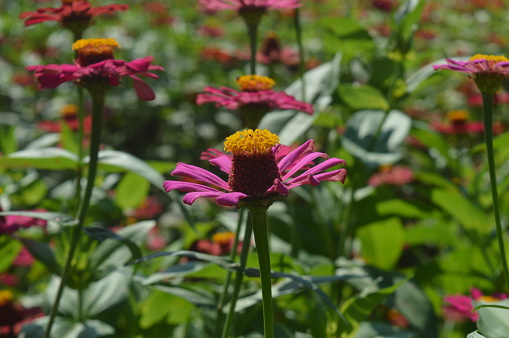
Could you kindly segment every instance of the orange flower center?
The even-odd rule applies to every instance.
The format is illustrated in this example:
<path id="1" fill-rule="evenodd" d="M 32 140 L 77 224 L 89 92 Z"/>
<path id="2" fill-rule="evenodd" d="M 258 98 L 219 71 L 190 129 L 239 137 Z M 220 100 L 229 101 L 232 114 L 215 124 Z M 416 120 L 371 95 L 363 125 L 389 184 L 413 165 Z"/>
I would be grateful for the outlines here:
<path id="1" fill-rule="evenodd" d="M 447 112 L 447 119 L 453 124 L 461 124 L 467 122 L 469 118 L 469 113 L 465 110 L 455 110 Z"/>
<path id="2" fill-rule="evenodd" d="M 221 245 L 226 245 L 232 242 L 233 242 L 235 235 L 231 232 L 220 232 L 222 233 L 217 233 L 212 236 L 212 241 Z"/>
<path id="3" fill-rule="evenodd" d="M 82 66 L 86 66 L 100 62 L 109 59 L 114 59 L 113 53 L 114 49 L 120 47 L 119 43 L 116 40 L 109 38 L 105 39 L 82 39 L 75 42 L 72 46 L 72 50 L 77 52 L 77 62 Z"/>
<path id="4" fill-rule="evenodd" d="M 269 77 L 256 75 L 246 75 L 240 77 L 236 79 L 236 81 L 240 88 L 244 92 L 254 92 L 270 90 L 275 84 L 275 81 Z"/>
<path id="5" fill-rule="evenodd" d="M 7 290 L 0 290 L 0 306 L 5 305 L 12 301 L 13 297 L 13 293 L 11 291 Z"/>

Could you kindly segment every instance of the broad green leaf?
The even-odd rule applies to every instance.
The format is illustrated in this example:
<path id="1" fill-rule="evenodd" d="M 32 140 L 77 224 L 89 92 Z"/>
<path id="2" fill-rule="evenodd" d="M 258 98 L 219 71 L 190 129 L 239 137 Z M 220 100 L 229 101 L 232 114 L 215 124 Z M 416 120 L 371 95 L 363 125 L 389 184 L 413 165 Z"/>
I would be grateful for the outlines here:
<path id="1" fill-rule="evenodd" d="M 319 116 L 320 111 L 326 108 L 332 100 L 332 94 L 336 89 L 339 78 L 339 70 L 341 58 L 341 54 L 336 54 L 333 60 L 311 70 L 307 71 L 304 75 L 305 98 L 302 97 L 302 82 L 300 79 L 292 83 L 285 91 L 288 94 L 293 96 L 298 100 L 311 103 L 313 104 L 315 111 L 312 116 L 302 112 L 296 112 L 292 110 L 279 111 L 267 114 L 260 123 L 259 129 L 267 129 L 279 136 L 281 144 L 289 145 L 296 141 L 313 123 L 315 119 Z"/>
<path id="2" fill-rule="evenodd" d="M 216 300 L 211 293 L 209 293 L 204 290 L 193 290 L 182 287 L 176 286 L 172 286 L 155 285 L 153 288 L 176 296 L 184 299 L 195 305 L 199 305 L 216 306 Z"/>
<path id="3" fill-rule="evenodd" d="M 3 211 L 5 212 L 0 212 L 0 216 L 21 216 L 39 219 L 58 223 L 63 224 L 74 224 L 78 222 L 69 215 L 63 213 L 51 212 L 47 212 L 25 211 Z"/>
<path id="4" fill-rule="evenodd" d="M 382 269 L 392 269 L 402 253 L 404 242 L 405 232 L 400 220 L 396 218 L 389 218 L 389 219 L 378 221 L 362 227 L 358 229 L 357 234 L 361 242 L 362 246 L 361 252 L 363 257 L 368 263 L 376 266 Z"/>
<path id="5" fill-rule="evenodd" d="M 454 228 L 448 227 L 442 223 L 430 225 L 425 224 L 417 225 L 412 226 L 405 229 L 405 242 L 409 245 L 422 245 L 426 244 L 439 245 L 453 245 L 457 242 L 458 238 Z"/>
<path id="6" fill-rule="evenodd" d="M 141 205 L 147 196 L 149 192 L 150 187 L 150 183 L 144 178 L 138 175 L 131 172 L 126 173 L 117 186 L 115 192 L 116 192 L 115 197 L 116 203 L 123 209 L 135 208 Z"/>
<path id="7" fill-rule="evenodd" d="M 490 217 L 483 211 L 458 192 L 454 191 L 438 189 L 433 189 L 431 195 L 431 200 L 460 223 L 466 230 L 475 231 L 479 234 L 485 234 L 492 230 L 492 225 L 493 223 Z"/>
<path id="8" fill-rule="evenodd" d="M 77 143 L 77 139 L 76 135 L 69 127 L 67 123 L 63 120 L 60 123 L 60 129 L 61 141 L 63 148 L 73 153 L 78 154 L 79 152 L 79 144 Z"/>
<path id="9" fill-rule="evenodd" d="M 45 265 L 48 270 L 52 273 L 56 275 L 60 275 L 61 271 L 61 267 L 57 261 L 53 249 L 46 243 L 41 242 L 31 239 L 27 238 L 19 237 L 19 239 L 31 254 L 36 259 Z"/>
<path id="10" fill-rule="evenodd" d="M 409 203 L 399 199 L 393 199 L 391 200 L 387 200 L 381 201 L 376 204 L 376 208 L 377 214 L 381 216 L 390 215 L 398 215 L 405 218 L 423 218 L 429 215 L 425 212 L 415 204 Z"/>
<path id="11" fill-rule="evenodd" d="M 486 337 L 480 333 L 476 330 L 477 331 L 474 331 L 470 333 L 465 337 L 467 338 L 488 338 Z"/>
<path id="12" fill-rule="evenodd" d="M 341 308 L 341 311 L 350 323 L 352 327 L 345 327 L 341 328 L 341 331 L 351 332 L 352 328 L 356 327 L 369 316 L 373 309 L 384 301 L 386 297 L 394 293 L 401 285 L 407 281 L 405 279 L 389 287 L 379 289 L 375 284 L 370 285 L 359 293 L 346 300 Z"/>
<path id="13" fill-rule="evenodd" d="M 144 261 L 149 260 L 160 257 L 169 256 L 188 257 L 196 259 L 213 263 L 218 265 L 226 269 L 234 269 L 238 267 L 238 264 L 219 256 L 215 256 L 207 254 L 192 251 L 182 250 L 181 251 L 169 252 L 159 252 L 146 256 L 131 263 L 132 264 L 136 264 Z"/>
<path id="14" fill-rule="evenodd" d="M 509 331 L 509 321 L 507 320 L 509 317 L 509 299 L 492 302 L 473 301 L 474 307 L 478 307 L 480 305 L 492 305 L 501 306 L 504 308 L 490 307 L 482 307 L 477 310 L 479 317 L 477 323 L 478 331 L 487 337 L 505 337 Z"/>
<path id="15" fill-rule="evenodd" d="M 4 156 L 13 153 L 17 150 L 17 141 L 15 135 L 16 126 L 5 126 L 0 125 L 0 150 L 3 154 Z"/>
<path id="16" fill-rule="evenodd" d="M 182 298 L 169 293 L 154 289 L 150 295 L 145 301 L 143 305 L 143 312 L 140 321 L 140 326 L 143 328 L 149 328 L 162 321 L 166 321 L 170 324 L 176 325 L 188 321 L 193 309 L 195 308 L 193 304 Z M 169 303 L 173 306 L 168 306 Z"/>
<path id="17" fill-rule="evenodd" d="M 30 149 L 22 150 L 0 158 L 0 168 L 33 168 L 51 170 L 75 169 L 77 165 L 77 156 L 69 151 L 59 148 L 40 148 L 36 149 Z"/>
<path id="18" fill-rule="evenodd" d="M 132 254 L 133 247 L 129 248 L 125 246 L 126 241 L 128 241 L 134 245 L 140 246 L 146 239 L 148 232 L 156 225 L 155 221 L 143 221 L 120 229 L 120 230 L 115 234 L 124 239 L 123 241 L 111 239 L 107 239 L 100 243 L 97 248 L 90 257 L 90 261 L 91 269 L 98 273 L 99 278 L 104 273 L 108 271 L 119 267 L 125 264 L 132 259 L 133 252 Z"/>
<path id="19" fill-rule="evenodd" d="M 360 323 L 358 331 L 355 334 L 355 338 L 374 338 L 372 337 L 381 338 L 412 338 L 416 337 L 415 333 L 392 326 L 390 324 L 379 322 L 369 322 L 368 321 Z"/>
<path id="20" fill-rule="evenodd" d="M 345 132 L 342 140 L 342 144 L 344 148 L 358 159 L 366 163 L 376 165 L 394 163 L 399 160 L 402 156 L 400 149 L 410 130 L 411 122 L 411 118 L 407 115 L 397 110 L 391 110 L 383 121 L 386 112 L 379 110 L 363 110 L 357 112 L 348 119 Z M 376 140 L 374 138 L 378 125 L 384 121 L 379 134 Z"/>
<path id="21" fill-rule="evenodd" d="M 17 241 L 8 237 L 4 236 L 0 236 L 0 273 L 2 273 L 8 269 L 12 264 L 14 260 L 18 255 L 22 248 L 22 245 Z"/>
<path id="22" fill-rule="evenodd" d="M 339 94 L 342 100 L 347 106 L 353 110 L 371 109 L 380 110 L 384 111 L 389 109 L 389 105 L 383 94 L 377 89 L 373 87 L 367 85 L 357 86 L 350 84 L 341 84 L 338 89 Z"/>
<path id="23" fill-rule="evenodd" d="M 373 39 L 364 27 L 359 24 L 359 21 L 351 17 L 341 17 L 335 16 L 320 19 L 318 23 L 324 31 L 323 37 L 324 41 L 324 49 L 329 52 L 334 53 L 339 52 L 344 53 L 346 58 L 350 59 L 362 51 L 363 52 L 369 53 L 375 50 L 376 46 Z"/>

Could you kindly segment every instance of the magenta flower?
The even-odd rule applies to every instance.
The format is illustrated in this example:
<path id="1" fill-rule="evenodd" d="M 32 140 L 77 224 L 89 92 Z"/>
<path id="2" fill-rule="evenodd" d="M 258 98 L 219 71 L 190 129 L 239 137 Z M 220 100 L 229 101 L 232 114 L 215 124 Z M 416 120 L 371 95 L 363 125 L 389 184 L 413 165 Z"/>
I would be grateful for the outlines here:
<path id="1" fill-rule="evenodd" d="M 166 181 L 163 186 L 167 192 L 174 190 L 187 192 L 183 199 L 184 203 L 191 205 L 198 197 L 207 197 L 215 199 L 216 203 L 223 206 L 240 206 L 251 201 L 268 200 L 287 195 L 291 189 L 301 185 L 308 184 L 315 186 L 324 181 L 340 181 L 344 183 L 347 174 L 346 169 L 338 169 L 328 172 L 324 171 L 338 165 L 344 165 L 346 161 L 336 158 L 329 158 L 326 154 L 318 152 L 312 152 L 313 140 L 309 140 L 283 157 L 277 157 L 280 148 L 277 136 L 266 130 L 254 130 L 249 129 L 237 133 L 227 138 L 225 142 L 225 150 L 232 152 L 233 156 L 226 155 L 214 158 L 208 161 L 230 176 L 226 182 L 216 175 L 206 170 L 196 166 L 180 163 L 172 173 L 173 176 L 180 176 L 199 182 Z M 326 160 L 314 166 L 309 164 L 320 157 Z"/>
<path id="2" fill-rule="evenodd" d="M 294 97 L 282 92 L 277 92 L 270 90 L 276 83 L 271 79 L 265 76 L 251 75 L 238 77 L 237 82 L 242 90 L 240 92 L 226 87 L 222 87 L 218 89 L 213 87 L 206 87 L 203 93 L 198 95 L 196 101 L 199 106 L 205 103 L 216 103 L 216 107 L 223 107 L 241 112 L 246 121 L 248 127 L 256 128 L 262 117 L 267 113 L 275 110 L 292 109 L 304 112 L 308 114 L 313 114 L 314 110 L 312 105 L 308 103 L 297 101 Z"/>
<path id="3" fill-rule="evenodd" d="M 484 296 L 480 290 L 473 287 L 470 291 L 470 296 L 460 295 L 453 295 L 444 297 L 444 299 L 448 304 L 443 309 L 445 318 L 452 322 L 459 323 L 464 322 L 467 318 L 473 322 L 478 320 L 479 316 L 477 312 L 473 312 L 474 306 L 472 300 L 488 302 L 492 302 L 504 299 L 507 299 L 507 295 L 499 293 L 492 296 Z"/>
<path id="4" fill-rule="evenodd" d="M 466 62 L 449 59 L 446 59 L 447 64 L 432 66 L 436 70 L 448 70 L 460 72 L 468 74 L 473 78 L 481 93 L 487 93 L 494 94 L 499 90 L 502 82 L 502 79 L 507 77 L 509 73 L 509 59 L 503 56 L 499 56 L 476 54 L 467 61 Z"/>
<path id="5" fill-rule="evenodd" d="M 93 18 L 100 15 L 108 14 L 112 14 L 118 11 L 124 11 L 130 8 L 126 5 L 120 5 L 116 4 L 94 7 L 86 0 L 61 0 L 63 6 L 56 8 L 41 8 L 33 12 L 25 12 L 20 15 L 20 19 L 26 20 L 24 21 L 25 26 L 29 26 L 48 21 L 59 21 L 63 27 L 72 31 L 76 37 L 80 37 L 85 29 L 89 26 Z"/>
<path id="6" fill-rule="evenodd" d="M 46 221 L 40 219 L 24 216 L 8 215 L 6 216 L 0 216 L 0 234 L 11 234 L 21 229 L 28 228 L 35 226 L 46 226 Z M 31 210 L 34 211 L 40 211 L 42 212 L 46 210 Z"/>
<path id="7" fill-rule="evenodd" d="M 129 76 L 133 81 L 134 87 L 137 94 L 140 99 L 148 101 L 152 100 L 156 97 L 153 91 L 139 76 L 143 76 L 153 78 L 159 77 L 149 71 L 164 69 L 162 67 L 150 64 L 155 59 L 151 56 L 127 62 L 123 60 L 114 59 L 113 54 L 113 47 L 120 47 L 114 39 L 87 39 L 80 40 L 73 44 L 73 50 L 76 50 L 78 56 L 74 64 L 27 66 L 27 70 L 34 73 L 34 77 L 39 81 L 39 87 L 54 88 L 65 82 L 71 81 L 88 89 L 96 89 L 99 87 L 105 89 L 110 86 L 115 86 L 119 85 L 121 77 Z"/>
<path id="8" fill-rule="evenodd" d="M 264 12 L 268 10 L 278 10 L 293 9 L 301 7 L 300 0 L 200 0 L 199 3 L 202 9 L 207 11 L 226 10 L 234 10 L 240 13 L 247 11 L 255 11 Z"/>

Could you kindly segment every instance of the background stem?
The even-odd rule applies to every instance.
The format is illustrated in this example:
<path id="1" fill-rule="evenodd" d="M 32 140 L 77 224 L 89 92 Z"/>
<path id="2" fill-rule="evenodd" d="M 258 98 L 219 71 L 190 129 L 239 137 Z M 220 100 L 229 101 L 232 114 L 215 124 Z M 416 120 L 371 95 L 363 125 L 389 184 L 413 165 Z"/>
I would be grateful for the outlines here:
<path id="1" fill-rule="evenodd" d="M 246 23 L 250 44 L 250 69 L 251 75 L 256 75 L 256 64 L 257 42 L 257 36 L 258 24 Z"/>

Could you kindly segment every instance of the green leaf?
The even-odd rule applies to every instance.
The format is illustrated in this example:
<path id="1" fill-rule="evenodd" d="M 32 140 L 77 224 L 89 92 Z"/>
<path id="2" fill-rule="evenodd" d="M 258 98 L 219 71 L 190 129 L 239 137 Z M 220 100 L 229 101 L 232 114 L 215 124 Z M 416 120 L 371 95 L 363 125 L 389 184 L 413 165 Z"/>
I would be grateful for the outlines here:
<path id="1" fill-rule="evenodd" d="M 398 287 L 408 280 L 405 279 L 389 287 L 381 289 L 377 288 L 375 284 L 370 285 L 358 294 L 346 300 L 342 306 L 341 311 L 348 320 L 352 326 L 348 329 L 342 328 L 343 333 L 345 331 L 349 332 L 368 317 L 375 307 L 382 303 L 386 297 L 394 293 Z"/>
<path id="2" fill-rule="evenodd" d="M 149 192 L 150 187 L 150 183 L 144 178 L 136 174 L 130 172 L 125 175 L 119 183 L 116 188 L 116 192 L 115 197 L 117 205 L 123 209 L 135 208 L 141 205 L 146 198 Z"/>
<path id="3" fill-rule="evenodd" d="M 488 303 L 480 301 L 474 301 L 473 303 L 476 308 L 480 305 L 490 305 L 492 306 L 478 308 L 479 320 L 478 318 L 477 325 L 479 332 L 486 337 L 505 337 L 509 331 L 509 321 L 507 320 L 509 315 L 509 299 L 497 301 Z M 498 306 L 496 308 L 492 305 Z"/>
<path id="4" fill-rule="evenodd" d="M 97 276 L 101 277 L 110 270 L 122 266 L 132 259 L 133 251 L 137 253 L 139 249 L 135 250 L 133 246 L 140 246 L 146 239 L 148 232 L 156 225 L 156 221 L 143 221 L 126 227 L 119 230 L 116 234 L 124 240 L 106 239 L 100 244 L 90 257 L 90 265 L 92 270 L 97 272 Z M 127 243 L 132 243 L 127 248 L 126 245 Z"/>
<path id="5" fill-rule="evenodd" d="M 63 148 L 73 153 L 78 154 L 79 152 L 79 144 L 77 143 L 77 139 L 76 135 L 69 127 L 67 123 L 63 120 L 60 123 L 60 129 L 61 141 Z"/>
<path id="6" fill-rule="evenodd" d="M 361 252 L 363 257 L 368 263 L 376 266 L 382 269 L 392 269 L 402 253 L 405 234 L 403 226 L 398 218 L 389 218 L 389 219 L 378 221 L 362 227 L 358 229 L 357 234 L 361 242 L 362 246 Z"/>
<path id="7" fill-rule="evenodd" d="M 136 264 L 144 261 L 149 260 L 160 257 L 169 256 L 188 257 L 196 259 L 213 263 L 218 265 L 226 269 L 234 269 L 238 267 L 238 264 L 226 259 L 219 256 L 215 256 L 207 254 L 191 251 L 183 250 L 172 252 L 159 252 L 146 256 L 131 263 L 132 264 Z"/>
<path id="8" fill-rule="evenodd" d="M 0 236 L 0 273 L 2 273 L 8 269 L 12 264 L 12 263 L 15 260 L 22 248 L 22 245 L 17 241 L 5 236 Z"/>
<path id="9" fill-rule="evenodd" d="M 22 150 L 0 158 L 0 168 L 33 168 L 51 170 L 75 169 L 77 165 L 77 156 L 69 151 L 59 148 L 40 148 L 36 149 L 30 149 Z"/>
<path id="10" fill-rule="evenodd" d="M 434 70 L 433 66 L 447 63 L 446 59 L 440 59 L 424 66 L 408 77 L 406 81 L 406 86 L 407 92 L 411 93 L 412 92 L 419 88 L 421 84 L 433 74 L 438 72 Z M 453 59 L 457 61 L 467 61 L 469 57 L 454 57 Z"/>
<path id="11" fill-rule="evenodd" d="M 217 302 L 213 295 L 202 290 L 198 291 L 199 290 L 193 290 L 175 286 L 169 286 L 157 285 L 152 288 L 177 296 L 184 299 L 195 305 L 199 305 L 216 306 Z"/>
<path id="12" fill-rule="evenodd" d="M 17 149 L 17 141 L 15 136 L 16 127 L 14 126 L 1 126 L 0 124 L 0 150 L 3 154 L 4 156 L 12 153 L 16 151 Z"/>
<path id="13" fill-rule="evenodd" d="M 376 204 L 376 210 L 377 214 L 381 216 L 390 215 L 397 215 L 406 218 L 424 218 L 428 216 L 428 213 L 425 212 L 418 206 L 412 203 L 405 202 L 404 200 L 396 199 L 386 200 L 381 201 Z"/>
<path id="14" fill-rule="evenodd" d="M 477 331 L 474 331 L 468 334 L 466 338 L 488 338 L 483 335 L 479 333 L 479 331 L 475 330 Z"/>
<path id="15" fill-rule="evenodd" d="M 47 221 L 55 222 L 61 224 L 74 224 L 78 221 L 71 216 L 63 213 L 49 212 L 22 211 L 3 211 L 5 212 L 0 212 L 0 216 L 21 216 L 33 218 L 40 219 Z"/>
<path id="16" fill-rule="evenodd" d="M 338 89 L 339 94 L 342 100 L 347 106 L 353 110 L 370 109 L 381 110 L 385 111 L 389 109 L 389 105 L 383 94 L 377 89 L 373 87 L 367 85 L 357 86 L 350 84 L 341 84 Z"/>
<path id="17" fill-rule="evenodd" d="M 332 94 L 336 89 L 339 78 L 339 70 L 341 58 L 341 54 L 336 54 L 333 60 L 308 71 L 304 74 L 305 90 L 305 99 L 302 98 L 302 84 L 300 79 L 292 83 L 285 91 L 288 94 L 293 96 L 298 100 L 312 103 L 314 107 L 315 111 L 312 116 L 302 112 L 296 112 L 292 110 L 279 111 L 267 114 L 260 123 L 259 129 L 267 129 L 279 136 L 281 144 L 289 145 L 295 142 L 313 123 L 319 115 L 320 111 L 326 108 L 332 100 Z"/>
<path id="18" fill-rule="evenodd" d="M 404 53 L 408 52 L 414 34 L 417 29 L 417 25 L 421 15 L 425 2 L 421 0 L 407 0 L 404 4 L 399 7 L 394 14 L 393 21 L 391 22 L 393 31 L 397 31 L 399 43 L 399 47 L 402 48 Z"/>
<path id="19" fill-rule="evenodd" d="M 454 191 L 438 189 L 433 189 L 431 195 L 431 201 L 440 207 L 455 219 L 466 229 L 471 231 L 475 231 L 479 234 L 485 234 L 492 230 L 492 220 L 484 211 L 480 209 L 465 197 L 458 192 Z"/>
<path id="20" fill-rule="evenodd" d="M 386 323 L 376 322 L 362 322 L 359 326 L 359 330 L 355 334 L 355 338 L 374 338 L 372 337 L 381 338 L 412 338 L 416 337 L 415 333 L 398 328 Z"/>
<path id="21" fill-rule="evenodd" d="M 458 238 L 453 228 L 449 227 L 442 223 L 430 225 L 425 224 L 412 226 L 405 229 L 405 242 L 409 245 L 421 245 L 425 244 L 440 245 L 453 245 L 457 242 Z"/>
<path id="22" fill-rule="evenodd" d="M 399 160 L 402 156 L 400 149 L 410 130 L 411 122 L 411 118 L 407 115 L 397 110 L 391 110 L 385 120 L 378 136 L 376 140 L 373 139 L 378 126 L 384 118 L 385 112 L 378 110 L 363 110 L 357 112 L 348 119 L 345 132 L 342 140 L 342 144 L 344 148 L 357 158 L 366 163 L 376 165 L 394 163 Z"/>
<path id="23" fill-rule="evenodd" d="M 57 261 L 53 250 L 48 244 L 31 239 L 27 238 L 19 237 L 19 239 L 23 244 L 27 250 L 31 253 L 33 257 L 45 265 L 48 270 L 52 273 L 56 275 L 60 275 L 61 271 L 61 267 Z"/>

